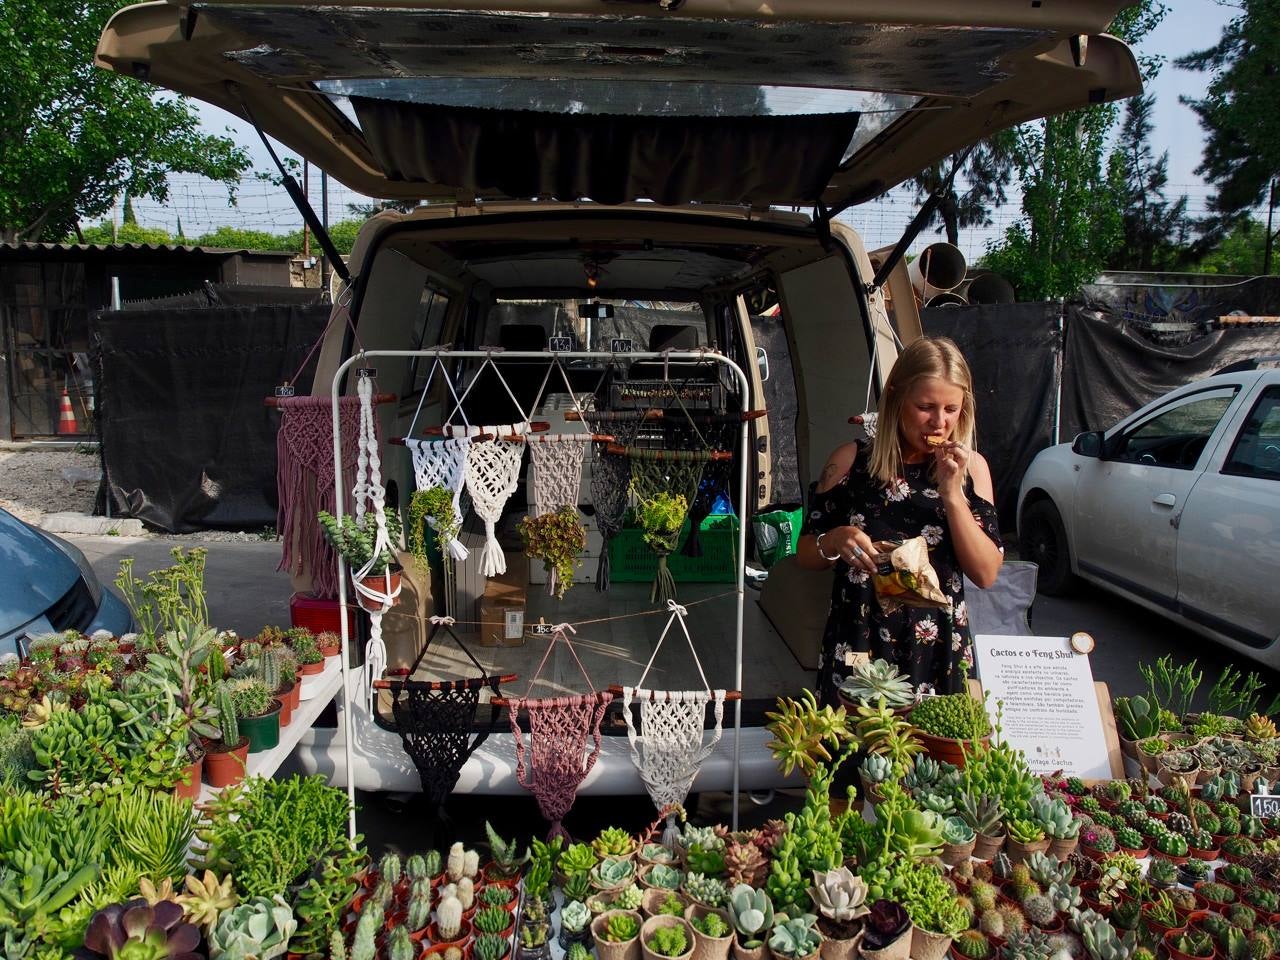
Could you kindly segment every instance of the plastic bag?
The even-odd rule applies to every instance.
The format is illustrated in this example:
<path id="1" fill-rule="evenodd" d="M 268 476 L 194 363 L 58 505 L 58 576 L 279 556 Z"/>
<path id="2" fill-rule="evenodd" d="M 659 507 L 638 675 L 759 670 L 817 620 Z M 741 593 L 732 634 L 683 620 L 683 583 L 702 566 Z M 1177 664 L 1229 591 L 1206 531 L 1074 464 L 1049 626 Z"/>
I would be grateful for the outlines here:
<path id="1" fill-rule="evenodd" d="M 756 514 L 752 519 L 757 559 L 764 568 L 768 569 L 780 560 L 796 553 L 804 514 L 803 506 L 792 509 L 777 509 Z"/>
<path id="2" fill-rule="evenodd" d="M 951 607 L 951 600 L 941 589 L 938 577 L 929 560 L 927 541 L 922 537 L 915 537 L 902 542 L 881 541 L 874 544 L 880 557 L 879 572 L 872 578 L 876 594 L 883 610 L 888 613 L 905 606 L 919 606 L 945 609 Z"/>

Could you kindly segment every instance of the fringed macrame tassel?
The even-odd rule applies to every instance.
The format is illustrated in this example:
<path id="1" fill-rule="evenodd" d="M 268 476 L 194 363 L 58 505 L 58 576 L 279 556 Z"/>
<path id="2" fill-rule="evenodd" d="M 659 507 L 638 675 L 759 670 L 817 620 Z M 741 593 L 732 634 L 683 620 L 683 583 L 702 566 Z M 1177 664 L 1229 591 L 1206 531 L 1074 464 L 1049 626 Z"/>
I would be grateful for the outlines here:
<path id="1" fill-rule="evenodd" d="M 603 593 L 609 589 L 610 581 L 611 564 L 609 550 L 609 541 L 606 537 L 602 542 L 601 552 L 597 566 L 596 590 Z"/>
<path id="2" fill-rule="evenodd" d="M 506 570 L 505 554 L 496 538 L 496 531 L 494 522 L 486 520 L 485 525 L 486 540 L 482 549 L 480 564 L 480 572 L 482 576 L 489 577 L 499 576 L 505 574 Z"/>
<path id="3" fill-rule="evenodd" d="M 657 569 L 651 589 L 650 599 L 651 603 L 665 604 L 676 597 L 676 584 L 668 565 L 668 559 L 666 555 L 659 555 L 657 559 Z"/>

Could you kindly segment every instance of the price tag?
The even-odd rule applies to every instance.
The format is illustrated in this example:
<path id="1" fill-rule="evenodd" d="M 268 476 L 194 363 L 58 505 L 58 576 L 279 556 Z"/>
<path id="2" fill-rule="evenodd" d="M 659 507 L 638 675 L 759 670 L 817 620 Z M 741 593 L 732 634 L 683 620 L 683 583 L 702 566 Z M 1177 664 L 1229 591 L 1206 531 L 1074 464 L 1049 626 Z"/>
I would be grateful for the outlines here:
<path id="1" fill-rule="evenodd" d="M 566 336 L 553 336 L 548 339 L 548 350 L 553 353 L 564 352 L 570 352 L 573 348 L 573 338 Z"/>
<path id="2" fill-rule="evenodd" d="M 541 618 L 538 623 L 532 625 L 531 629 L 534 636 L 550 636 L 554 634 L 553 625 L 546 623 Z"/>
<path id="3" fill-rule="evenodd" d="M 610 343 L 610 353 L 629 353 L 634 352 L 633 342 L 633 338 L 611 338 Z"/>
<path id="4" fill-rule="evenodd" d="M 1070 645 L 1073 651 L 1078 654 L 1087 655 L 1091 653 L 1095 648 L 1096 644 L 1094 639 L 1089 633 L 1081 631 L 1073 634 L 1070 638 Z"/>
<path id="5" fill-rule="evenodd" d="M 504 640 L 518 640 L 524 635 L 524 609 L 513 609 L 505 611 L 504 620 Z"/>
<path id="6" fill-rule="evenodd" d="M 1260 778 L 1261 792 L 1250 795 L 1250 810 L 1252 815 L 1262 818 L 1271 818 L 1280 816 L 1280 795 L 1269 794 L 1264 778 Z"/>
<path id="7" fill-rule="evenodd" d="M 295 396 L 295 389 L 292 385 L 284 384 L 279 386 L 275 387 L 274 396 L 277 398 L 291 398 Z"/>
<path id="8" fill-rule="evenodd" d="M 860 652 L 848 651 L 845 656 L 845 665 L 851 667 L 866 665 L 870 662 L 870 654 L 867 652 Z"/>
<path id="9" fill-rule="evenodd" d="M 376 379 L 377 375 L 377 371 L 376 368 L 368 367 L 361 367 L 356 370 L 357 379 Z"/>

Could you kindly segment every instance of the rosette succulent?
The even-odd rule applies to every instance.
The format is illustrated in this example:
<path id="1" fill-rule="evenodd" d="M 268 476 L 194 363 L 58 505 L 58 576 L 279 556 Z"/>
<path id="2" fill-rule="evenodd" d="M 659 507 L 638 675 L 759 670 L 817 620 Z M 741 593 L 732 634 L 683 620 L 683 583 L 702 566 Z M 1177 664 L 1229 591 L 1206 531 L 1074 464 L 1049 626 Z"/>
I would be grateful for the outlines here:
<path id="1" fill-rule="evenodd" d="M 94 914 L 85 932 L 84 943 L 86 948 L 112 960 L 201 960 L 196 951 L 201 939 L 199 928 L 184 921 L 182 907 L 172 901 L 161 901 L 150 907 L 144 899 L 139 898 L 123 904 L 113 904 Z"/>
<path id="2" fill-rule="evenodd" d="M 813 886 L 809 888 L 809 894 L 820 914 L 828 919 L 842 922 L 853 920 L 866 914 L 869 910 L 865 904 L 867 893 L 867 885 L 861 878 L 854 875 L 847 867 L 842 866 L 834 870 L 824 871 L 813 871 Z"/>

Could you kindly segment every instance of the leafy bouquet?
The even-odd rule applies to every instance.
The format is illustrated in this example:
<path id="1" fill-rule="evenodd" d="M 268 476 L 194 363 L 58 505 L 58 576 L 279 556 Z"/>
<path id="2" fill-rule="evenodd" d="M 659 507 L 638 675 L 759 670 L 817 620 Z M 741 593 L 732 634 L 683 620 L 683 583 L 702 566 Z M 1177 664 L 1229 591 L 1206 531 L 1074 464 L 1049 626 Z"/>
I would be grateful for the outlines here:
<path id="1" fill-rule="evenodd" d="M 574 571 L 579 556 L 586 547 L 586 534 L 575 506 L 565 506 L 537 517 L 527 516 L 520 521 L 519 529 L 526 552 L 530 558 L 541 559 L 550 575 L 548 593 L 561 599 L 572 584 Z"/>

